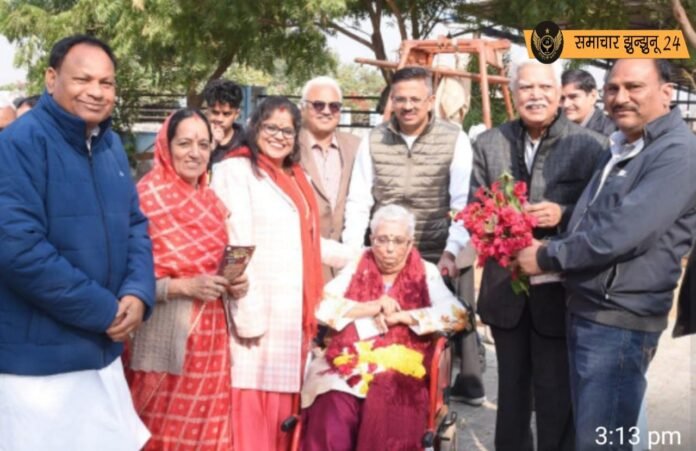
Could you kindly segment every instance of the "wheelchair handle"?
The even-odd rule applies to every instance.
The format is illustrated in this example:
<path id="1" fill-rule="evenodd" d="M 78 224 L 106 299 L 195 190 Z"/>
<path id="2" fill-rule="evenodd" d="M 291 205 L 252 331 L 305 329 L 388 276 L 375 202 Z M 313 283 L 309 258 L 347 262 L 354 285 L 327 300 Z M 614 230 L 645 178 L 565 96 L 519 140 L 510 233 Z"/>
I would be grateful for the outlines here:
<path id="1" fill-rule="evenodd" d="M 453 294 L 456 293 L 452 277 L 449 273 L 449 272 L 446 268 L 442 268 L 441 275 L 445 284 L 447 287 Z"/>
<path id="2" fill-rule="evenodd" d="M 427 431 L 423 437 L 422 440 L 421 445 L 422 443 L 423 448 L 431 448 L 434 446 L 435 440 L 435 436 L 434 432 L 430 431 Z"/>

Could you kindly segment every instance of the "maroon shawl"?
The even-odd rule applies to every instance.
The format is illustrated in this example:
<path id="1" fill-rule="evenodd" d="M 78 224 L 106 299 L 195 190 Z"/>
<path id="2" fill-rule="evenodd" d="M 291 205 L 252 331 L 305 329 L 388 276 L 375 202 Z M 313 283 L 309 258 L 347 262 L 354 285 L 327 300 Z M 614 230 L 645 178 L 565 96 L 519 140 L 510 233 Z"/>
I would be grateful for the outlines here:
<path id="1" fill-rule="evenodd" d="M 371 384 L 363 408 L 357 450 L 388 449 L 392 451 L 420 450 L 422 437 L 426 427 L 428 408 L 428 378 L 418 379 L 392 371 L 377 373 Z M 403 311 L 431 306 L 426 279 L 424 263 L 415 247 L 407 257 L 407 262 L 386 294 L 398 301 Z M 383 278 L 377 266 L 373 252 L 369 249 L 363 256 L 344 295 L 348 299 L 359 302 L 366 302 L 378 299 L 385 293 Z M 374 340 L 373 349 L 394 344 L 400 344 L 423 353 L 425 357 L 423 363 L 428 370 L 431 353 L 430 345 L 432 341 L 431 336 L 419 337 L 405 325 L 400 324 L 390 328 L 388 332 Z M 356 327 L 352 324 L 333 336 L 326 352 L 326 359 L 332 367 L 334 358 L 340 355 L 343 349 L 350 347 L 359 340 Z"/>

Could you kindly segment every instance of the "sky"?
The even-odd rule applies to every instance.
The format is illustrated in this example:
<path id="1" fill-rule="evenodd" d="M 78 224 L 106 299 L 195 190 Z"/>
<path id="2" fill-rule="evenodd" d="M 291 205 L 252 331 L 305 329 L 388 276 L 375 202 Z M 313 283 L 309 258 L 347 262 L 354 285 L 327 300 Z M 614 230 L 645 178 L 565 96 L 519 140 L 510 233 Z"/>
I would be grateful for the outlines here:
<path id="1" fill-rule="evenodd" d="M 15 68 L 13 63 L 14 59 L 14 48 L 10 44 L 5 37 L 0 35 L 0 86 L 6 85 L 6 84 L 19 81 L 24 81 L 27 71 Z"/>

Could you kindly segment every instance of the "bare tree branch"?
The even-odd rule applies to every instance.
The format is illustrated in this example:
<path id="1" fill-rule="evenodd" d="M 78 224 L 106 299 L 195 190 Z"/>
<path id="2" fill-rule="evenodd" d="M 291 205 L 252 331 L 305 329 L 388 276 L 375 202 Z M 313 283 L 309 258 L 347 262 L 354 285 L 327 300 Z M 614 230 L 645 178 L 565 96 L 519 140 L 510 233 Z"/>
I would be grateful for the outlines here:
<path id="1" fill-rule="evenodd" d="M 369 15 L 372 26 L 371 42 L 372 46 L 371 47 L 377 59 L 387 60 L 386 52 L 384 46 L 384 41 L 381 32 L 381 24 L 383 5 L 383 0 L 377 0 L 371 1 L 369 0 L 363 0 L 363 4 Z M 380 68 L 383 77 L 388 85 L 390 80 L 390 72 L 386 69 Z M 374 4 L 374 10 L 372 7 Z"/>
<path id="2" fill-rule="evenodd" d="M 361 44 L 373 50 L 373 45 L 371 42 L 364 38 L 351 31 L 346 27 L 332 21 L 326 24 L 325 27 L 333 29 L 340 33 Z"/>
<path id="3" fill-rule="evenodd" d="M 411 34 L 414 39 L 419 39 L 423 38 L 422 29 L 420 25 L 420 12 L 418 7 L 415 1 L 411 0 L 410 2 L 409 13 L 411 21 Z"/>
<path id="4" fill-rule="evenodd" d="M 438 23 L 440 23 L 442 15 L 446 9 L 446 5 L 442 4 L 427 20 L 422 21 L 421 30 L 421 36 L 425 37 L 429 35 L 433 30 Z"/>
<path id="5" fill-rule="evenodd" d="M 386 2 L 395 17 L 398 27 L 400 35 L 402 40 L 408 40 L 408 35 L 405 24 L 405 19 L 403 15 L 398 6 L 394 0 L 386 0 Z"/>
<path id="6" fill-rule="evenodd" d="M 233 62 L 237 53 L 237 49 L 226 49 L 229 51 L 219 59 L 216 67 L 209 77 L 206 83 L 221 77 Z M 202 94 L 197 91 L 197 82 L 192 82 L 187 91 L 187 107 L 200 107 L 203 101 Z"/>
<path id="7" fill-rule="evenodd" d="M 383 4 L 382 0 L 377 0 L 373 2 L 365 0 L 362 3 L 369 5 L 374 4 L 374 10 L 369 6 L 367 6 L 373 28 L 373 35 L 375 31 L 380 31 L 381 26 L 382 10 Z"/>
<path id="8" fill-rule="evenodd" d="M 683 32 L 685 37 L 690 46 L 696 48 L 696 32 L 693 27 L 687 15 L 683 6 L 679 0 L 671 0 L 672 8 L 673 13 L 676 20 Z"/>

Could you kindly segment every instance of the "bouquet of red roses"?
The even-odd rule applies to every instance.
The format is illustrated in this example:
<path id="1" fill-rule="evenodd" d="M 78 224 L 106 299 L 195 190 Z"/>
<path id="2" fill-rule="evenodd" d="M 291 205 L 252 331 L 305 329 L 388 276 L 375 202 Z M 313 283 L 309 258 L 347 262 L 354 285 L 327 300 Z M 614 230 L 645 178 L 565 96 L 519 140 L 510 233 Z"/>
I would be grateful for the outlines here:
<path id="1" fill-rule="evenodd" d="M 454 216 L 454 221 L 462 221 L 464 226 L 470 233 L 472 243 L 478 255 L 477 265 L 482 267 L 488 259 L 493 259 L 502 267 L 509 268 L 512 257 L 519 251 L 533 243 L 532 229 L 536 224 L 536 218 L 524 211 L 523 207 L 527 201 L 527 186 L 525 182 L 515 180 L 509 173 L 505 172 L 489 187 L 480 187 L 474 195 L 476 200 L 472 202 Z M 517 269 L 512 269 L 512 289 L 517 294 L 528 293 L 529 281 L 528 277 L 519 273 Z"/>

